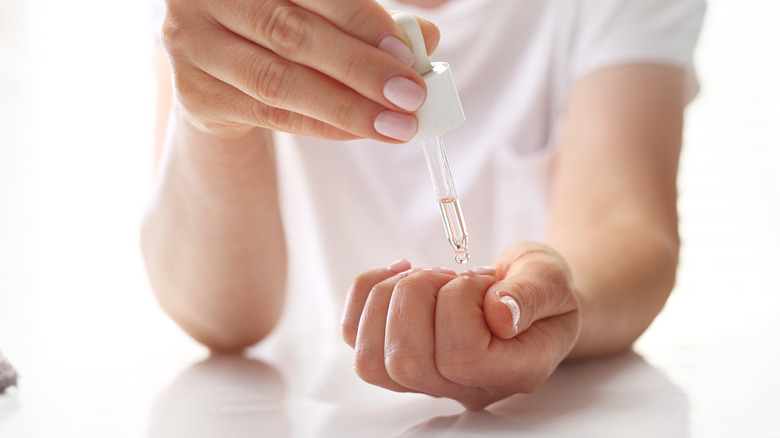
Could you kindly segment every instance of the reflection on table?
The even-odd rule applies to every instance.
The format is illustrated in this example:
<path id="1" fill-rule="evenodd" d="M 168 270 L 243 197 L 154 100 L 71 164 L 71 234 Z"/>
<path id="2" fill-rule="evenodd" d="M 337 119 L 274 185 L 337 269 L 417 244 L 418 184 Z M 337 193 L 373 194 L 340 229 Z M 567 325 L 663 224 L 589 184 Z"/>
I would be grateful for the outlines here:
<path id="1" fill-rule="evenodd" d="M 636 353 L 630 352 L 600 360 L 566 363 L 535 394 L 514 396 L 477 412 L 465 411 L 452 401 L 417 395 L 391 393 L 346 376 L 344 370 L 351 371 L 348 354 L 332 354 L 328 359 L 295 364 L 323 371 L 324 378 L 302 391 L 289 391 L 289 374 L 266 362 L 251 357 L 233 356 L 213 356 L 186 369 L 158 396 L 150 416 L 149 435 L 155 437 L 267 436 L 272 437 L 365 437 L 390 436 L 413 437 L 448 436 L 456 437 L 485 436 L 687 437 L 689 408 L 686 395 Z"/>

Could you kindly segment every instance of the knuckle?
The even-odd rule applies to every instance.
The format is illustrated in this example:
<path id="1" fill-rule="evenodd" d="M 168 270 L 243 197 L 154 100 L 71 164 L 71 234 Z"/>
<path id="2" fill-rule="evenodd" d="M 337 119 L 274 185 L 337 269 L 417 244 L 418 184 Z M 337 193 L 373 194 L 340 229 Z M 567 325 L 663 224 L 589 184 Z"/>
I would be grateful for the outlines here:
<path id="1" fill-rule="evenodd" d="M 546 299 L 547 295 L 547 285 L 537 282 L 521 282 L 517 284 L 514 295 L 518 301 L 522 312 L 523 311 L 528 315 L 536 316 L 543 305 L 542 301 Z"/>
<path id="2" fill-rule="evenodd" d="M 396 382 L 405 386 L 413 386 L 415 382 L 425 380 L 427 373 L 426 361 L 422 356 L 400 349 L 387 351 L 384 361 L 384 367 L 388 375 Z"/>
<path id="3" fill-rule="evenodd" d="M 177 99 L 186 109 L 190 110 L 202 108 L 208 104 L 206 83 L 193 65 L 190 58 L 196 45 L 192 43 L 193 35 L 184 24 L 169 12 L 163 23 L 161 31 L 161 42 L 168 56 L 172 74 L 172 84 Z"/>
<path id="4" fill-rule="evenodd" d="M 256 100 L 251 109 L 251 122 L 259 126 L 278 131 L 289 131 L 291 123 L 292 113 L 272 107 Z"/>
<path id="5" fill-rule="evenodd" d="M 558 290 L 565 290 L 569 288 L 570 284 L 570 277 L 568 272 L 556 264 L 550 264 L 548 269 L 546 269 L 546 278 L 550 285 L 554 287 Z"/>
<path id="6" fill-rule="evenodd" d="M 221 98 L 221 89 L 220 84 L 204 78 L 196 72 L 192 72 L 188 67 L 183 67 L 179 69 L 174 68 L 173 85 L 176 100 L 187 112 L 198 117 L 213 117 L 222 118 L 231 114 L 234 110 L 225 100 Z"/>
<path id="7" fill-rule="evenodd" d="M 164 20 L 161 29 L 161 41 L 166 50 L 169 50 L 177 45 L 179 41 L 181 41 L 183 34 L 183 30 L 180 22 L 174 19 L 170 16 L 167 16 Z"/>
<path id="8" fill-rule="evenodd" d="M 173 76 L 173 85 L 177 99 L 183 107 L 190 111 L 196 110 L 202 107 L 205 99 L 202 97 L 203 91 L 199 85 L 187 75 L 182 73 L 175 73 Z"/>
<path id="9" fill-rule="evenodd" d="M 448 351 L 437 352 L 435 358 L 436 368 L 443 377 L 458 384 L 466 386 L 479 386 L 483 383 L 484 375 L 482 364 L 475 352 L 458 350 L 446 350 Z"/>
<path id="10" fill-rule="evenodd" d="M 163 22 L 160 35 L 160 41 L 172 64 L 177 60 L 187 57 L 188 46 L 193 46 L 190 43 L 192 36 L 183 24 L 178 20 L 168 15 Z"/>
<path id="11" fill-rule="evenodd" d="M 376 51 L 369 51 L 364 47 L 358 47 L 352 50 L 344 49 L 345 53 L 340 58 L 341 65 L 340 70 L 345 82 L 351 84 L 358 84 L 364 81 L 368 78 L 373 82 L 381 86 L 387 78 L 386 72 L 376 67 L 387 61 L 377 57 Z"/>
<path id="12" fill-rule="evenodd" d="M 363 291 L 369 291 L 373 292 L 376 286 L 376 282 L 374 278 L 368 273 L 362 273 L 356 277 L 353 283 L 353 289 L 356 293 L 360 293 Z"/>
<path id="13" fill-rule="evenodd" d="M 352 10 L 350 16 L 346 18 L 345 23 L 345 28 L 350 29 L 354 29 L 362 27 L 367 23 L 374 23 L 376 22 L 375 18 L 371 12 L 373 12 L 368 8 L 363 7 L 359 7 Z"/>
<path id="14" fill-rule="evenodd" d="M 400 294 L 415 293 L 413 292 L 427 286 L 431 283 L 426 271 L 422 271 L 404 277 L 399 280 L 395 286 L 395 291 Z"/>
<path id="15" fill-rule="evenodd" d="M 358 326 L 354 321 L 343 320 L 341 324 L 342 337 L 346 343 L 354 348 L 357 336 Z"/>
<path id="16" fill-rule="evenodd" d="M 331 115 L 331 123 L 336 126 L 342 126 L 344 127 L 354 125 L 356 117 L 360 117 L 361 118 L 379 111 L 370 110 L 372 111 L 364 111 L 360 109 L 355 99 L 348 98 L 346 99 L 341 99 L 333 104 L 335 104 L 334 109 Z"/>
<path id="17" fill-rule="evenodd" d="M 352 31 L 353 33 L 363 37 L 368 44 L 375 45 L 379 42 L 373 39 L 389 34 L 393 33 L 392 21 L 385 11 L 380 9 L 375 8 L 373 4 L 365 4 L 352 9 L 350 15 L 343 20 L 344 28 Z"/>
<path id="18" fill-rule="evenodd" d="M 285 53 L 290 53 L 298 50 L 307 42 L 309 24 L 310 18 L 307 13 L 298 7 L 292 4 L 285 4 L 281 5 L 274 5 L 271 11 L 260 7 L 262 14 L 257 21 L 260 27 L 259 32 L 263 36 L 274 51 Z"/>
<path id="19" fill-rule="evenodd" d="M 282 106 L 287 99 L 288 91 L 286 84 L 286 79 L 289 69 L 289 65 L 284 61 L 275 57 L 269 56 L 256 62 L 254 66 L 252 74 L 256 79 L 253 87 L 250 91 L 261 101 L 270 105 L 277 106 Z"/>
<path id="20" fill-rule="evenodd" d="M 182 22 L 179 18 L 180 16 L 180 8 L 177 1 L 170 0 L 166 2 L 165 14 L 163 18 L 161 29 L 161 34 L 164 42 L 167 37 L 172 37 L 174 41 L 176 36 L 180 36 L 183 29 Z"/>
<path id="21" fill-rule="evenodd" d="M 568 272 L 555 265 L 550 265 L 543 271 L 542 282 L 537 282 L 532 286 L 535 300 L 528 300 L 532 301 L 534 306 L 540 308 L 535 310 L 546 309 L 548 312 L 560 308 L 563 304 L 568 302 L 569 297 L 573 297 L 571 282 Z"/>
<path id="22" fill-rule="evenodd" d="M 384 314 L 378 311 L 375 307 L 370 301 L 367 301 L 362 313 L 360 323 L 365 326 L 369 326 L 375 324 L 379 324 L 384 325 L 384 321 L 381 320 Z"/>
<path id="23" fill-rule="evenodd" d="M 190 5 L 185 2 L 170 0 L 165 3 L 167 3 L 165 15 L 160 30 L 161 41 L 166 50 L 170 51 L 187 45 L 197 35 L 192 30 L 193 28 L 192 23 L 194 15 Z"/>
<path id="24" fill-rule="evenodd" d="M 387 375 L 382 358 L 376 352 L 364 347 L 358 346 L 355 351 L 354 369 L 359 378 L 368 383 L 377 385 L 383 382 L 387 379 Z"/>

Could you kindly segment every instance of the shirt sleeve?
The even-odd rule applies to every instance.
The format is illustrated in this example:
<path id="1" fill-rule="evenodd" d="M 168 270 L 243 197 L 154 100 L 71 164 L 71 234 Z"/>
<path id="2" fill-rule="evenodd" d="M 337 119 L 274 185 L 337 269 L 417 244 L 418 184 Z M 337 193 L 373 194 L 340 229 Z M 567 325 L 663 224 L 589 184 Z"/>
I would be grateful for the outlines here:
<path id="1" fill-rule="evenodd" d="M 688 101 L 698 93 L 699 86 L 694 67 L 693 54 L 699 35 L 706 7 L 706 0 L 581 0 L 575 35 L 573 59 L 574 81 L 599 69 L 620 64 L 642 62 L 656 62 L 680 67 L 688 72 Z"/>

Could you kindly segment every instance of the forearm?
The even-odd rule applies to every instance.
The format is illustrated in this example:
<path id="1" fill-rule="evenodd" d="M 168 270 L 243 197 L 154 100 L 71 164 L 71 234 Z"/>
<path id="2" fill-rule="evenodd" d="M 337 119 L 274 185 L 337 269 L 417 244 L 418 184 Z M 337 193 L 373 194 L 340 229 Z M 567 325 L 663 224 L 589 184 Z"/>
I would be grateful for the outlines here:
<path id="1" fill-rule="evenodd" d="M 571 269 L 575 292 L 580 303 L 581 321 L 580 335 L 568 358 L 600 356 L 628 348 L 642 334 L 662 308 L 674 285 L 678 256 L 679 241 L 675 231 L 637 221 L 632 222 L 610 223 L 591 228 L 579 238 L 551 231 L 548 240 L 566 259 Z"/>
<path id="2" fill-rule="evenodd" d="M 573 91 L 566 116 L 566 127 L 560 138 L 560 150 L 555 159 L 548 225 L 548 242 L 564 256 L 570 266 L 577 295 L 581 303 L 581 334 L 570 357 L 601 355 L 627 348 L 646 329 L 663 306 L 674 284 L 679 249 L 676 177 L 681 144 L 684 105 L 684 73 L 676 68 L 659 65 L 635 65 L 605 69 L 583 79 Z"/>
<path id="3" fill-rule="evenodd" d="M 142 228 L 142 247 L 152 287 L 163 309 L 194 338 L 213 349 L 236 350 L 256 343 L 272 329 L 278 319 L 283 302 L 286 270 L 286 252 L 278 201 L 272 139 L 269 131 L 257 128 L 227 138 L 203 133 L 180 116 L 173 116 L 171 136 L 160 165 L 154 195 Z"/>

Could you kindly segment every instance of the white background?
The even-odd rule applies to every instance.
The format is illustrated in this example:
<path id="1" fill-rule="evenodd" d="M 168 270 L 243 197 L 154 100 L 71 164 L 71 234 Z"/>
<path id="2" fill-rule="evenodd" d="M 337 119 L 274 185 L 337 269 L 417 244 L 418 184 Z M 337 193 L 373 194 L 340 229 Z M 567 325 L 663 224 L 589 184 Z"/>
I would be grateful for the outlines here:
<path id="1" fill-rule="evenodd" d="M 155 433 L 155 406 L 167 386 L 187 367 L 206 356 L 205 350 L 190 340 L 159 311 L 147 284 L 138 247 L 138 229 L 150 180 L 154 100 L 150 14 L 147 2 L 0 0 L 0 350 L 21 373 L 20 389 L 0 398 L 0 436 L 137 436 Z M 636 346 L 649 371 L 662 376 L 674 390 L 670 400 L 682 401 L 682 427 L 665 436 L 780 436 L 780 226 L 780 2 L 773 0 L 711 0 L 697 56 L 702 92 L 689 108 L 680 179 L 681 229 L 684 241 L 677 287 L 666 308 Z M 373 418 L 381 432 L 381 413 L 371 412 L 369 400 L 360 416 L 352 417 L 333 401 L 321 405 L 293 391 L 281 405 L 297 436 L 325 436 L 334 423 L 343 423 L 337 435 L 347 436 Z M 395 416 L 401 430 L 416 437 L 414 425 L 438 415 L 458 415 L 457 405 L 417 399 Z M 461 436 L 475 424 L 500 432 L 499 422 L 468 414 L 442 426 L 435 420 L 423 426 Z M 380 394 L 349 379 L 342 390 Z M 566 435 L 549 425 L 535 429 L 540 434 Z M 513 410 L 507 407 L 496 409 L 501 418 L 511 418 Z M 667 420 L 668 411 L 657 418 L 642 417 L 648 424 Z M 556 382 L 567 382 L 565 375 L 576 372 L 565 368 Z M 316 413 L 301 421 L 296 412 Z M 583 425 L 569 418 L 571 431 Z M 537 401 L 556 394 L 548 389 Z M 396 399 L 403 406 L 410 395 Z"/>

